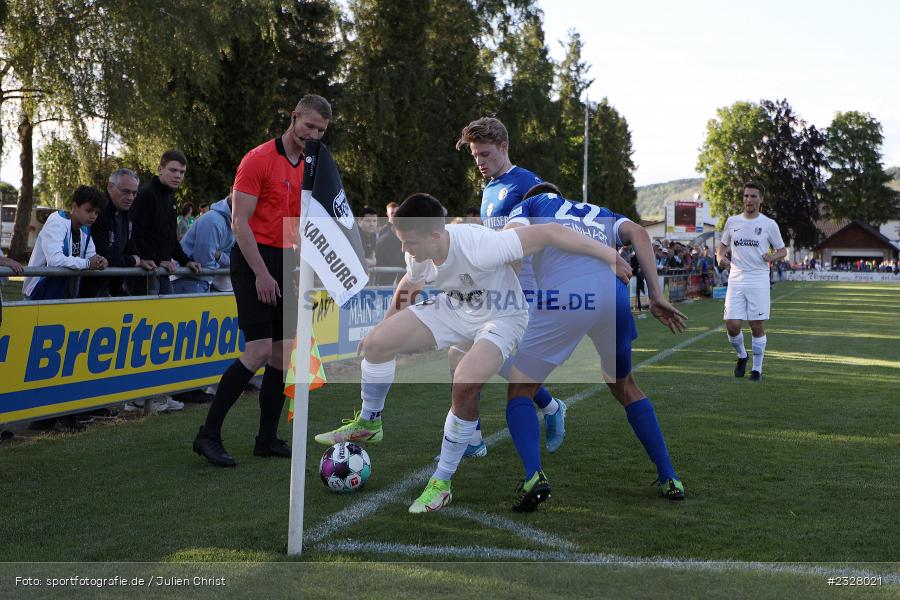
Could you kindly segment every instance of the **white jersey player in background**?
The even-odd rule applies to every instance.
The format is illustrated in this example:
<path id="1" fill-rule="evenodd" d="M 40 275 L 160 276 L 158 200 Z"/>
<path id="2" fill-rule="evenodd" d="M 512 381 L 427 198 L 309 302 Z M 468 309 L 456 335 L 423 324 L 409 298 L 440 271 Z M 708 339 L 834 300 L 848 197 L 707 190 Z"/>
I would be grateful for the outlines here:
<path id="1" fill-rule="evenodd" d="M 774 220 L 760 213 L 764 190 L 761 184 L 749 181 L 744 187 L 743 194 L 744 212 L 728 218 L 716 253 L 720 268 L 730 267 L 724 317 L 729 341 L 737 352 L 738 359 L 734 372 L 735 377 L 744 377 L 748 357 L 744 345 L 742 326 L 744 320 L 748 321 L 752 336 L 753 363 L 750 379 L 761 383 L 763 358 L 767 341 L 764 322 L 770 318 L 770 265 L 785 257 L 787 253 L 778 225 Z M 731 256 L 730 260 L 725 256 L 728 251 Z"/>
<path id="2" fill-rule="evenodd" d="M 406 254 L 407 272 L 398 285 L 387 317 L 360 342 L 362 411 L 352 420 L 336 430 L 316 435 L 316 441 L 328 445 L 344 441 L 378 443 L 383 437 L 381 417 L 386 397 L 394 378 L 397 355 L 437 346 L 440 350 L 459 343 L 474 342 L 455 370 L 452 391 L 452 405 L 445 421 L 439 461 L 435 472 L 421 496 L 408 509 L 414 514 L 440 510 L 451 501 L 450 481 L 475 430 L 479 414 L 479 393 L 485 382 L 495 375 L 523 335 L 528 321 L 528 306 L 512 264 L 551 245 L 571 253 L 593 256 L 607 263 L 624 281 L 631 277 L 630 266 L 610 247 L 557 224 L 536 225 L 500 232 L 475 224 L 444 225 L 445 208 L 429 194 L 418 193 L 407 198 L 395 213 L 394 228 Z M 437 295 L 407 307 L 425 286 L 442 290 Z"/>

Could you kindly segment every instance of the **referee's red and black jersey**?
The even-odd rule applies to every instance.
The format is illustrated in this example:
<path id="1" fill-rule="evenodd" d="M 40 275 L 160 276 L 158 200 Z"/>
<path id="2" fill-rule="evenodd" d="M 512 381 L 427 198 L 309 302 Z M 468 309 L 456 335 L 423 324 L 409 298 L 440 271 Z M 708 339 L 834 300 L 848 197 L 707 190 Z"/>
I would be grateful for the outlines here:
<path id="1" fill-rule="evenodd" d="M 301 190 L 304 170 L 302 158 L 296 166 L 290 162 L 285 152 L 282 140 L 279 136 L 258 146 L 246 154 L 238 167 L 233 189 L 257 197 L 258 201 L 255 211 L 249 221 L 249 225 L 257 243 L 279 248 L 286 248 L 292 245 L 292 236 L 284 236 L 285 226 L 282 220 L 289 217 L 295 226 L 300 216 Z M 287 230 L 293 232 L 294 226 Z"/>

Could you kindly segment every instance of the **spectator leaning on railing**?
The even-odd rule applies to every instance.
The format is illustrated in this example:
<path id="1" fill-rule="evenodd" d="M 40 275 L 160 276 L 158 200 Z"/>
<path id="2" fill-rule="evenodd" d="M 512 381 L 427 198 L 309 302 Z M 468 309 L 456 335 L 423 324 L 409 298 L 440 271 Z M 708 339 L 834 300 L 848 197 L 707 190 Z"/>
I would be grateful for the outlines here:
<path id="1" fill-rule="evenodd" d="M 178 241 L 176 211 L 174 193 L 181 186 L 186 170 L 186 156 L 178 150 L 168 150 L 161 157 L 158 176 L 154 176 L 151 182 L 139 191 L 132 208 L 133 236 L 139 255 L 143 258 L 151 259 L 158 265 L 173 273 L 179 265 L 188 267 L 198 273 L 201 267 L 199 263 L 192 261 L 184 252 Z M 141 295 L 150 293 L 171 294 L 172 290 L 168 275 L 162 275 L 157 278 L 158 288 L 147 289 L 146 282 L 136 282 L 135 293 Z"/>
<path id="2" fill-rule="evenodd" d="M 101 270 L 106 268 L 107 260 L 96 253 L 89 229 L 108 200 L 96 187 L 79 186 L 74 193 L 70 211 L 59 211 L 51 214 L 38 234 L 28 267 L 65 267 L 82 270 Z M 74 298 L 78 296 L 79 277 L 45 276 L 25 277 L 23 292 L 26 300 Z"/>
<path id="3" fill-rule="evenodd" d="M 6 267 L 12 270 L 14 274 L 19 275 L 23 274 L 23 265 L 12 259 L 4 256 L 1 248 L 0 251 L 0 267 Z M 0 290 L 0 325 L 2 325 L 2 303 L 3 299 L 2 294 L 2 290 Z M 5 277 L 0 277 L 0 285 L 4 285 L 8 282 Z"/>
<path id="4" fill-rule="evenodd" d="M 136 196 L 140 180 L 135 173 L 129 169 L 121 168 L 112 173 L 107 184 L 106 196 L 108 201 L 91 227 L 91 236 L 95 245 L 96 253 L 106 259 L 109 267 L 121 267 L 126 268 L 141 267 L 149 271 L 157 268 L 154 261 L 140 258 L 137 248 L 132 239 L 132 226 L 130 210 Z M 124 277 L 92 277 L 83 279 L 80 286 L 79 296 L 83 298 L 102 296 L 120 297 L 129 295 Z"/>
<path id="5" fill-rule="evenodd" d="M 235 244 L 235 238 L 231 228 L 232 219 L 231 204 L 231 195 L 213 204 L 212 208 L 195 221 L 180 243 L 185 254 L 202 266 L 203 271 L 230 268 L 230 252 Z M 204 293 L 214 291 L 232 291 L 229 275 L 187 275 L 176 278 L 173 282 L 174 294 Z"/>

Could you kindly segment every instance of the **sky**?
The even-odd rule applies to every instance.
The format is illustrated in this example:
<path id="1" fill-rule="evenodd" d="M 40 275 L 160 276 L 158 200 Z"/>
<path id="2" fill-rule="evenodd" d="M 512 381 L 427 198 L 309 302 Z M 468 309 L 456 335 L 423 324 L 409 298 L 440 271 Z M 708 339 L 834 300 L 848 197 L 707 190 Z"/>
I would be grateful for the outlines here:
<path id="1" fill-rule="evenodd" d="M 584 43 L 583 59 L 592 65 L 589 75 L 595 79 L 588 92 L 592 101 L 605 97 L 626 119 L 632 133 L 637 186 L 700 175 L 694 171 L 698 150 L 704 141 L 707 121 L 716 116 L 716 110 L 742 100 L 786 99 L 800 116 L 821 130 L 829 125 L 836 112 L 853 110 L 870 113 L 883 124 L 883 159 L 885 166 L 900 166 L 900 2 L 894 0 L 818 1 L 793 0 L 742 2 L 701 1 L 669 2 L 658 1 L 624 2 L 577 0 L 541 0 L 546 40 L 552 56 L 559 61 L 565 53 L 561 43 L 571 28 L 579 32 Z"/>
<path id="2" fill-rule="evenodd" d="M 885 139 L 882 147 L 884 166 L 900 166 L 900 21 L 900 3 L 895 0 L 758 0 L 750 4 L 707 0 L 622 2 L 605 0 L 541 0 L 547 44 L 554 59 L 561 60 L 568 29 L 578 30 L 584 43 L 584 59 L 592 66 L 590 74 L 595 80 L 588 92 L 592 101 L 606 97 L 626 119 L 632 132 L 637 186 L 699 176 L 694 169 L 708 120 L 715 117 L 716 109 L 742 100 L 787 99 L 797 113 L 820 129 L 828 126 L 836 112 L 852 110 L 868 112 L 881 122 Z M 20 186 L 17 150 L 8 138 L 0 178 Z"/>

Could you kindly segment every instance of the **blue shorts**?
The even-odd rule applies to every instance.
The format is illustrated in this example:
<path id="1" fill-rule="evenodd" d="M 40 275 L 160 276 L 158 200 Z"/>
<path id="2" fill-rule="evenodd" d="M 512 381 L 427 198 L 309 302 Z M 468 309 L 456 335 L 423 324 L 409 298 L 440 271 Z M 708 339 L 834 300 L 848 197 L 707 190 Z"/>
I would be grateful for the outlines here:
<path id="1" fill-rule="evenodd" d="M 608 272 L 563 282 L 551 292 L 545 291 L 532 303 L 528 327 L 512 360 L 513 365 L 532 380 L 543 383 L 554 369 L 565 362 L 586 335 L 592 340 L 605 372 L 615 371 L 615 379 L 622 379 L 631 373 L 631 343 L 638 336 L 631 311 L 627 285 L 615 278 L 615 292 L 611 294 L 613 276 Z"/>

